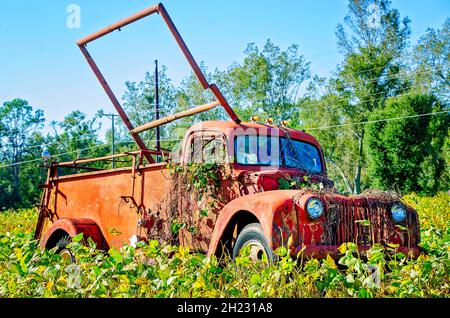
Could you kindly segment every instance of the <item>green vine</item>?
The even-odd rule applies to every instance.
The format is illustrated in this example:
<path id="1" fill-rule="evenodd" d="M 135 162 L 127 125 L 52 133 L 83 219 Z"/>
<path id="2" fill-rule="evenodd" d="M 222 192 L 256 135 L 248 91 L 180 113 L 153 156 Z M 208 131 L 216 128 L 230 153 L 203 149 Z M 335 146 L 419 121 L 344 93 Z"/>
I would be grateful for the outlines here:
<path id="1" fill-rule="evenodd" d="M 184 206 L 179 207 L 177 196 L 173 196 L 171 206 L 174 212 L 181 208 L 198 214 L 198 222 L 193 221 L 194 218 L 190 220 L 182 220 L 178 217 L 174 217 L 171 228 L 173 234 L 178 234 L 181 229 L 186 229 L 193 235 L 199 234 L 199 221 L 210 216 L 217 209 L 220 198 L 221 181 L 224 176 L 223 167 L 215 163 L 190 163 L 185 165 L 175 164 L 170 164 L 168 167 L 173 183 L 173 191 L 178 191 L 184 198 Z M 207 203 L 199 206 L 199 202 L 205 202 Z"/>
<path id="2" fill-rule="evenodd" d="M 309 189 L 318 191 L 323 189 L 324 185 L 320 182 L 314 182 L 312 181 L 310 176 L 306 175 L 305 176 L 299 177 L 290 177 L 282 178 L 278 179 L 278 183 L 280 191 L 281 190 L 288 190 Z"/>

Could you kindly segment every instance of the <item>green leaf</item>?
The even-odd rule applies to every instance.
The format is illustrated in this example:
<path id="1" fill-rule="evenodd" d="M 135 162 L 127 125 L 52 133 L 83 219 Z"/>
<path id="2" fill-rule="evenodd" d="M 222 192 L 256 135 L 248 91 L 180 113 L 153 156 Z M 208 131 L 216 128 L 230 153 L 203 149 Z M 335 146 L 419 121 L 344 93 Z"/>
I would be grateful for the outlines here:
<path id="1" fill-rule="evenodd" d="M 343 243 L 338 249 L 341 254 L 345 254 L 347 250 L 347 244 L 345 243 Z"/>
<path id="2" fill-rule="evenodd" d="M 114 258 L 115 263 L 121 263 L 123 261 L 123 257 L 120 252 L 119 252 L 113 248 L 111 249 L 110 249 L 108 253 L 109 253 L 110 256 Z"/>
<path id="3" fill-rule="evenodd" d="M 261 276 L 257 274 L 254 274 L 252 275 L 250 280 L 252 284 L 256 285 L 260 285 L 262 281 L 261 278 Z"/>
<path id="4" fill-rule="evenodd" d="M 405 254 L 403 253 L 397 253 L 391 256 L 393 257 L 391 258 L 396 259 L 403 259 L 405 258 Z"/>
<path id="5" fill-rule="evenodd" d="M 358 245 L 352 242 L 348 242 L 350 243 L 347 243 L 347 249 L 352 252 L 358 251 L 357 250 L 358 246 L 356 246 Z"/>
<path id="6" fill-rule="evenodd" d="M 287 248 L 283 246 L 279 247 L 275 252 L 275 254 L 281 257 L 286 256 L 288 252 Z"/>
<path id="7" fill-rule="evenodd" d="M 370 226 L 372 225 L 370 221 L 371 220 L 358 220 L 354 222 L 357 223 L 358 223 L 362 225 L 363 226 Z"/>
<path id="8" fill-rule="evenodd" d="M 354 279 L 353 275 L 352 274 L 348 274 L 346 277 L 346 282 L 350 284 L 353 284 L 355 280 Z"/>
<path id="9" fill-rule="evenodd" d="M 79 234 L 75 236 L 72 240 L 73 242 L 77 243 L 83 240 L 83 233 L 79 233 Z"/>
<path id="10" fill-rule="evenodd" d="M 148 245 L 149 245 L 149 248 L 153 250 L 156 250 L 159 246 L 159 242 L 155 240 L 151 240 Z"/>
<path id="11" fill-rule="evenodd" d="M 327 267 L 331 268 L 336 269 L 337 267 L 334 260 L 329 256 L 331 255 L 327 255 L 327 256 L 324 262 L 327 266 Z"/>
<path id="12" fill-rule="evenodd" d="M 185 225 L 184 223 L 179 223 L 175 221 L 175 222 L 172 223 L 171 226 L 172 233 L 176 234 L 182 229 L 186 226 Z"/>
<path id="13" fill-rule="evenodd" d="M 368 294 L 367 290 L 364 288 L 363 288 L 359 290 L 358 293 L 358 297 L 361 298 L 367 298 L 369 297 Z"/>

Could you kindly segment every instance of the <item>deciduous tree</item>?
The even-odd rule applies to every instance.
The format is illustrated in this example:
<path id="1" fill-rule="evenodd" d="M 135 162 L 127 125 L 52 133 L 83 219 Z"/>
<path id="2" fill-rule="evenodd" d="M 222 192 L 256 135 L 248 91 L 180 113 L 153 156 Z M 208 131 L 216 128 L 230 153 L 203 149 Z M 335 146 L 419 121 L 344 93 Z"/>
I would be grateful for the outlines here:
<path id="1" fill-rule="evenodd" d="M 30 186 L 26 184 L 37 174 L 24 174 L 21 163 L 28 160 L 35 159 L 35 155 L 40 152 L 39 144 L 40 132 L 45 121 L 43 111 L 39 110 L 33 111 L 33 107 L 28 104 L 28 102 L 22 99 L 14 99 L 13 101 L 5 102 L 0 108 L 0 138 L 1 142 L 0 151 L 0 162 L 5 166 L 0 173 L 2 174 L 0 185 L 2 194 L 0 198 L 2 207 L 8 208 L 21 206 L 24 203 L 30 203 Z"/>

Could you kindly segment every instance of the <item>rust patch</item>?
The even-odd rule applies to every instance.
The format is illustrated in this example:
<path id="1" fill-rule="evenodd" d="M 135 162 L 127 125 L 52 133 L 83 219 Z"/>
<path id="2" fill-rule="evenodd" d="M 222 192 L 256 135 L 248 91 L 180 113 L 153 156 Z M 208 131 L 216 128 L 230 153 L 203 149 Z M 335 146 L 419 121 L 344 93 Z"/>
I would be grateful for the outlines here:
<path id="1" fill-rule="evenodd" d="M 321 199 L 325 204 L 326 212 L 322 223 L 323 231 L 318 245 L 338 245 L 348 242 L 353 242 L 361 246 L 371 246 L 377 243 L 384 245 L 393 244 L 410 247 L 417 246 L 420 241 L 420 236 L 418 216 L 416 211 L 402 203 L 400 196 L 394 193 L 371 190 L 367 191 L 360 195 L 350 196 L 346 196 L 340 195 L 333 191 L 324 190 L 320 191 L 309 189 L 302 189 L 293 200 L 298 204 L 301 197 L 308 193 Z M 407 218 L 403 223 L 397 224 L 392 218 L 390 211 L 393 204 L 401 202 L 407 209 Z M 308 231 L 313 231 L 311 227 Z"/>

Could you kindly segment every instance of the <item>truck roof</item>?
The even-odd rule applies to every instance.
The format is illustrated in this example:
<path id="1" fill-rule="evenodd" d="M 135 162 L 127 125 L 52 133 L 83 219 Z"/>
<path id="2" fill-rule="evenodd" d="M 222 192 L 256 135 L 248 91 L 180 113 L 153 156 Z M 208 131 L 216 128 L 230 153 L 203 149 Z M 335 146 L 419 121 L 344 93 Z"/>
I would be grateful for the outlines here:
<path id="1" fill-rule="evenodd" d="M 223 132 L 227 136 L 236 129 L 240 128 L 245 130 L 251 128 L 259 130 L 260 129 L 268 129 L 272 132 L 276 131 L 280 137 L 286 137 L 289 133 L 290 138 L 307 142 L 321 148 L 320 144 L 315 137 L 303 131 L 294 129 L 287 127 L 282 127 L 275 125 L 266 124 L 257 122 L 242 122 L 240 125 L 232 121 L 219 121 L 205 121 L 195 124 L 189 128 L 188 133 L 201 130 L 219 130 Z"/>

